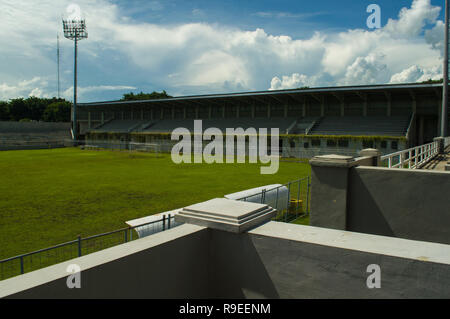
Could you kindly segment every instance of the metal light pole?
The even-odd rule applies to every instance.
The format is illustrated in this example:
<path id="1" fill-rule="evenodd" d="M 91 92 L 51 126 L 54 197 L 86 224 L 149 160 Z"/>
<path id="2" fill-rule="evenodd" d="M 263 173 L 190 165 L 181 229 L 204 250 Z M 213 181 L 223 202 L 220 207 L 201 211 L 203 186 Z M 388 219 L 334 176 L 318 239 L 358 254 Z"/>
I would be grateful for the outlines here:
<path id="1" fill-rule="evenodd" d="M 444 54 L 443 79 L 443 97 L 441 115 L 441 137 L 446 137 L 448 132 L 447 133 L 448 125 L 448 87 L 449 73 L 448 75 L 449 67 L 449 17 L 450 19 L 449 10 L 449 4 L 448 0 L 445 0 L 445 31 Z"/>
<path id="2" fill-rule="evenodd" d="M 63 25 L 64 35 L 66 38 L 74 41 L 74 86 L 73 84 L 74 92 L 73 110 L 72 117 L 72 124 L 73 136 L 74 140 L 77 140 L 78 133 L 77 126 L 77 49 L 78 41 L 87 38 L 88 34 L 86 30 L 86 25 L 84 19 L 70 20 L 63 20 Z"/>

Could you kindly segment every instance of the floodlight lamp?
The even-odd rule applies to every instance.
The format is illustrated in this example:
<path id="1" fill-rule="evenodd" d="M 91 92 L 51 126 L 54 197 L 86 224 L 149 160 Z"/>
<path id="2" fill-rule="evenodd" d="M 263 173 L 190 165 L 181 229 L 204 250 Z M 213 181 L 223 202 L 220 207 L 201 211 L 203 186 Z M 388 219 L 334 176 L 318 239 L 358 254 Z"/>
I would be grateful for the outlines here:
<path id="1" fill-rule="evenodd" d="M 63 25 L 64 37 L 73 40 L 80 40 L 85 39 L 89 36 L 88 35 L 86 28 L 86 24 L 84 19 L 76 20 L 68 20 L 62 19 Z"/>

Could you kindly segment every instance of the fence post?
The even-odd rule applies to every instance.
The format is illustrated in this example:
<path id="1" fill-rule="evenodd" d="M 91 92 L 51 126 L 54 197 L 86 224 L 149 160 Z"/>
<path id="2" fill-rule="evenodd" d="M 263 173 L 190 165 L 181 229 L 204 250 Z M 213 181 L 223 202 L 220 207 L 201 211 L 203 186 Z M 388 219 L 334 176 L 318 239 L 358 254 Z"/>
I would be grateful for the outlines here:
<path id="1" fill-rule="evenodd" d="M 288 186 L 288 190 L 287 203 L 287 207 L 285 217 L 285 222 L 287 222 L 287 216 L 289 212 L 290 204 L 290 194 L 291 184 L 289 181 Z"/>
<path id="2" fill-rule="evenodd" d="M 163 224 L 163 232 L 165 229 L 165 215 L 163 215 L 163 220 L 162 218 Z"/>
<path id="3" fill-rule="evenodd" d="M 306 211 L 308 216 L 310 212 L 309 211 L 309 201 L 310 187 L 311 183 L 310 185 L 310 176 L 308 176 L 307 179 L 307 188 L 306 205 Z"/>
<path id="4" fill-rule="evenodd" d="M 79 234 L 78 239 L 78 255 L 80 258 L 82 254 L 81 249 L 81 237 Z"/>
<path id="5" fill-rule="evenodd" d="M 301 178 L 298 182 L 298 192 L 297 196 L 296 211 L 296 219 L 298 216 L 299 204 L 301 187 L 301 180 L 302 182 Z"/>
<path id="6" fill-rule="evenodd" d="M 127 227 L 124 231 L 124 242 L 126 243 L 128 240 L 128 229 Z"/>
<path id="7" fill-rule="evenodd" d="M 171 216 L 169 213 L 168 218 L 168 229 L 170 229 L 171 225 Z"/>

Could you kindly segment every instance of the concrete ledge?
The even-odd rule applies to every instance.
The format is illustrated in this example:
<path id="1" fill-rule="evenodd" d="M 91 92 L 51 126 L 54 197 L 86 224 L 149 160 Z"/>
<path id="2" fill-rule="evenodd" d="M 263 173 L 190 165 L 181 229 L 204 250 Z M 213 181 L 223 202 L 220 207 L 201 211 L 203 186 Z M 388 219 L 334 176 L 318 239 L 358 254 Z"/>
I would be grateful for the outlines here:
<path id="1" fill-rule="evenodd" d="M 175 217 L 175 222 L 189 223 L 229 232 L 240 233 L 270 220 L 275 215 L 276 210 L 267 205 L 241 201 L 232 200 L 223 198 L 218 198 L 183 208 Z"/>
<path id="2" fill-rule="evenodd" d="M 0 282 L 0 299 L 18 293 L 26 293 L 31 290 L 37 289 L 39 292 L 40 286 L 48 286 L 55 282 L 63 280 L 68 276 L 67 267 L 72 264 L 80 266 L 84 278 L 90 269 L 100 268 L 110 263 L 116 262 L 122 259 L 191 235 L 205 230 L 205 228 L 199 226 L 186 224 L 153 235 L 116 246 L 87 255 L 21 275 L 1 281 Z M 38 293 L 32 298 L 66 298 L 70 297 L 70 293 L 84 293 L 77 291 L 82 289 L 69 289 L 65 286 L 65 282 L 60 282 L 57 288 L 65 293 L 62 296 L 44 289 L 50 296 Z M 109 274 L 107 270 L 102 274 L 106 277 L 111 276 L 121 276 L 117 273 Z M 131 282 L 134 275 L 131 268 L 128 280 Z M 154 266 L 149 264 L 142 266 L 149 270 Z M 145 280 L 143 276 L 140 280 Z M 167 261 L 161 261 L 162 264 Z M 178 258 L 175 256 L 174 261 Z M 47 288 L 50 290 L 55 288 Z M 97 278 L 93 277 L 94 281 Z M 124 294 L 121 298 L 125 297 Z"/>
<path id="3" fill-rule="evenodd" d="M 248 232 L 250 234 L 258 235 L 320 245 L 357 251 L 409 259 L 450 265 L 450 245 L 411 240 L 391 237 L 359 233 L 308 226 L 289 224 L 277 222 L 270 222 Z"/>
<path id="4" fill-rule="evenodd" d="M 332 154 L 330 155 L 316 156 L 312 158 L 309 162 L 312 166 L 327 167 L 342 167 L 349 168 L 354 166 L 357 165 L 356 159 L 351 156 L 347 156 L 337 155 Z"/>

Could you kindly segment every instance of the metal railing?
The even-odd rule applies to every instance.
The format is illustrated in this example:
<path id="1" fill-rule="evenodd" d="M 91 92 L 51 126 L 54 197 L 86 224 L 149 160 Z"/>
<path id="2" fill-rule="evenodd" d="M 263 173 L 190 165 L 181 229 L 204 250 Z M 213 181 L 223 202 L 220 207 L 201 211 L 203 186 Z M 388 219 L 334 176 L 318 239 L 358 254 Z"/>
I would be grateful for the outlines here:
<path id="1" fill-rule="evenodd" d="M 277 215 L 272 219 L 276 221 L 291 222 L 302 217 L 308 216 L 310 207 L 310 176 L 294 181 L 292 181 L 280 186 L 268 189 L 264 189 L 259 193 L 247 196 L 238 199 L 236 200 L 255 202 L 265 203 L 277 210 Z M 281 196 L 287 189 L 288 196 Z M 272 198 L 269 203 L 268 197 L 269 193 Z"/>
<path id="2" fill-rule="evenodd" d="M 46 267 L 75 258 L 131 241 L 139 237 L 132 235 L 136 228 L 146 226 L 159 226 L 153 227 L 153 231 L 147 234 L 161 232 L 179 225 L 174 220 L 174 216 L 167 216 L 163 215 L 162 219 L 131 227 L 122 228 L 114 231 L 82 238 L 81 236 L 74 240 L 43 249 L 5 259 L 0 261 L 0 280 L 2 280 L 42 268 Z"/>
<path id="3" fill-rule="evenodd" d="M 419 168 L 434 158 L 439 152 L 439 142 L 436 141 L 431 143 L 419 146 L 401 151 L 383 156 L 381 157 L 381 161 L 387 164 L 387 168 L 402 168 L 415 169 Z"/>

